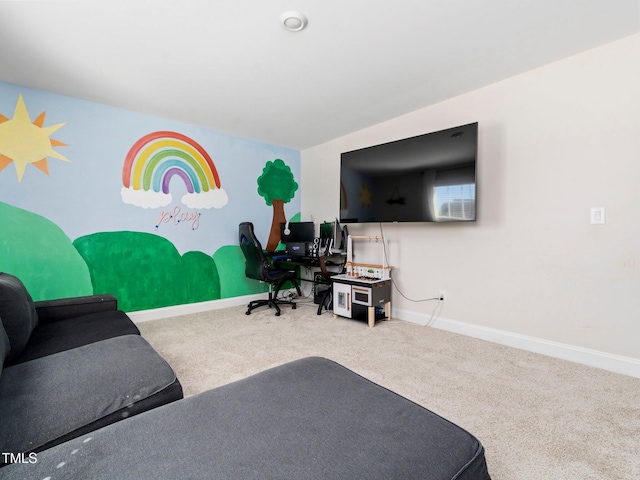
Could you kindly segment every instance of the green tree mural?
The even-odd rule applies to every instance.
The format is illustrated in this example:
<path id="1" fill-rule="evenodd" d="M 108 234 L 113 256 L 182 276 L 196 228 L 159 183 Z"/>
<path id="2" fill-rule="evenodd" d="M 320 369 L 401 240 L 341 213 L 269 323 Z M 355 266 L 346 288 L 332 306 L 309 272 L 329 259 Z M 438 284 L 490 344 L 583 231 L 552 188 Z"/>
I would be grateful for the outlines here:
<path id="1" fill-rule="evenodd" d="M 284 210 L 284 204 L 290 202 L 294 195 L 298 187 L 290 168 L 281 159 L 277 159 L 272 162 L 270 160 L 264 167 L 262 175 L 257 179 L 259 195 L 265 198 L 266 204 L 273 207 L 273 212 L 272 223 L 269 238 L 266 246 L 266 250 L 272 252 L 276 249 L 280 240 L 280 224 L 286 221 Z"/>

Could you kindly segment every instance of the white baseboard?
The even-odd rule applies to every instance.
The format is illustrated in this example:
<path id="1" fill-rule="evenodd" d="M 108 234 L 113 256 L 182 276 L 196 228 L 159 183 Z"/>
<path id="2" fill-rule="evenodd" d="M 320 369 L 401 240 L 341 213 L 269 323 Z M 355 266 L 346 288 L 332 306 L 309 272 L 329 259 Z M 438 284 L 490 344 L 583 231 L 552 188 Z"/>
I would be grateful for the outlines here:
<path id="1" fill-rule="evenodd" d="M 428 325 L 432 327 L 512 347 L 594 367 L 634 377 L 640 378 L 640 359 L 622 356 L 529 336 L 449 319 L 438 317 L 432 321 L 430 315 L 392 308 L 392 317 L 421 325 Z M 128 313 L 129 317 L 136 323 L 236 306 L 245 305 L 254 300 L 267 298 L 267 293 L 251 295 L 197 303 L 174 306 Z"/>
<path id="2" fill-rule="evenodd" d="M 403 310 L 392 309 L 392 317 L 421 325 L 428 325 L 432 327 L 528 351 L 578 363 L 634 377 L 640 378 L 640 359 L 613 354 L 529 336 L 449 319 L 439 317 L 431 321 L 431 316 Z"/>
<path id="3" fill-rule="evenodd" d="M 127 312 L 127 315 L 136 323 L 176 316 L 184 315 L 236 306 L 247 305 L 250 301 L 268 298 L 268 293 L 262 293 L 250 295 L 188 304 L 160 308 L 133 312 Z"/>

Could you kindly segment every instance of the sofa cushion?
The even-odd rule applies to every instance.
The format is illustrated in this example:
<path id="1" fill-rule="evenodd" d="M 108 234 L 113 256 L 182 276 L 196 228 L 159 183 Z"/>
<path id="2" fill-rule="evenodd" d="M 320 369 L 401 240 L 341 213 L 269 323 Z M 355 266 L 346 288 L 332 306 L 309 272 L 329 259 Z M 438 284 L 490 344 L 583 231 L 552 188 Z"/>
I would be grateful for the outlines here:
<path id="1" fill-rule="evenodd" d="M 28 342 L 31 333 L 38 323 L 38 318 L 36 312 L 34 303 L 31 296 L 22 282 L 16 277 L 7 273 L 0 273 L 0 317 L 9 340 L 11 347 L 7 360 L 9 362 L 20 354 Z"/>
<path id="2" fill-rule="evenodd" d="M 112 310 L 111 311 L 99 312 L 49 323 L 40 323 L 32 332 L 28 343 L 19 356 L 13 358 L 12 364 L 20 363 L 110 338 L 125 335 L 140 335 L 139 330 L 129 317 L 122 311 Z"/>
<path id="3" fill-rule="evenodd" d="M 472 435 L 447 420 L 327 359 L 308 358 L 286 364 L 253 376 L 153 410 L 40 453 L 35 464 L 14 464 L 1 469 L 5 480 L 41 479 L 46 477 L 103 479 L 124 478 L 148 480 L 161 478 L 247 480 L 276 479 L 369 479 L 490 480 L 482 444 Z"/>
<path id="4" fill-rule="evenodd" d="M 112 422 L 139 413 L 139 403 L 148 409 L 182 397 L 181 387 L 177 393 L 175 387 L 177 380 L 174 372 L 162 357 L 139 335 L 126 335 L 98 342 L 5 368 L 0 379 L 0 411 L 2 415 L 2 427 L 0 431 L 0 452 L 18 453 L 37 451 L 91 430 L 87 426 L 102 427 L 106 417 Z M 164 392 L 172 388 L 173 396 L 167 397 Z"/>

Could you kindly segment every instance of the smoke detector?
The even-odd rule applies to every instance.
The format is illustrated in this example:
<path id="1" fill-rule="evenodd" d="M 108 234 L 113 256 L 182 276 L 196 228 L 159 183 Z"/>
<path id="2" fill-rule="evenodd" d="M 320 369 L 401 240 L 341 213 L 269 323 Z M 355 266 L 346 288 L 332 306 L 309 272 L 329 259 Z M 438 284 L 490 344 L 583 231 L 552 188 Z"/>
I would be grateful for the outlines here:
<path id="1" fill-rule="evenodd" d="M 292 32 L 297 32 L 302 30 L 307 27 L 308 22 L 307 17 L 299 12 L 293 11 L 289 11 L 282 14 L 280 18 L 281 23 L 284 28 Z"/>

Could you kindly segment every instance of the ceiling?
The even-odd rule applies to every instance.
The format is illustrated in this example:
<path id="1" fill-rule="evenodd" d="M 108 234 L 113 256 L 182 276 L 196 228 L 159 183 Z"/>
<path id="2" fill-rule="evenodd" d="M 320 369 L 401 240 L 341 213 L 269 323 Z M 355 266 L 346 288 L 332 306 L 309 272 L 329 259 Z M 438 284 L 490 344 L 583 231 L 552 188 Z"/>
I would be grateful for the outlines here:
<path id="1" fill-rule="evenodd" d="M 330 140 L 640 31 L 640 0 L 241 0 L 85 0 L 81 1 L 48 1 L 0 2 L 0 80 L 145 113 L 277 145 L 304 149 Z M 308 17 L 308 28 L 294 34 L 281 27 L 280 15 L 287 10 L 298 10 Z"/>

